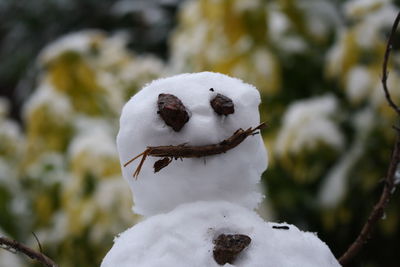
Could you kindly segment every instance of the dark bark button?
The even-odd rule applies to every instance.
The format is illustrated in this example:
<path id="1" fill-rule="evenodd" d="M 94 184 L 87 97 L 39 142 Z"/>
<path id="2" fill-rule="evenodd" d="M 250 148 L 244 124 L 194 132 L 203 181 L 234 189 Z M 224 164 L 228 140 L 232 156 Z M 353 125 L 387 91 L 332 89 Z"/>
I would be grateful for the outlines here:
<path id="1" fill-rule="evenodd" d="M 213 255 L 215 260 L 219 265 L 223 265 L 227 263 L 233 264 L 238 255 L 250 244 L 251 238 L 246 235 L 238 234 L 232 235 L 230 234 L 226 235 L 221 233 L 214 241 L 215 247 L 214 245 Z"/>
<path id="2" fill-rule="evenodd" d="M 172 127 L 177 132 L 181 130 L 181 129 L 189 119 L 188 113 L 185 107 L 181 101 L 175 96 L 171 94 L 160 94 L 158 97 L 158 113 L 168 126 Z"/>
<path id="3" fill-rule="evenodd" d="M 220 94 L 217 94 L 210 102 L 211 105 L 215 112 L 219 114 L 220 115 L 228 115 L 234 113 L 234 106 L 233 102 L 230 98 Z"/>
<path id="4" fill-rule="evenodd" d="M 172 158 L 164 157 L 164 158 L 159 160 L 155 162 L 153 168 L 154 166 L 154 171 L 155 173 L 160 171 L 162 169 L 170 164 L 172 160 Z"/>

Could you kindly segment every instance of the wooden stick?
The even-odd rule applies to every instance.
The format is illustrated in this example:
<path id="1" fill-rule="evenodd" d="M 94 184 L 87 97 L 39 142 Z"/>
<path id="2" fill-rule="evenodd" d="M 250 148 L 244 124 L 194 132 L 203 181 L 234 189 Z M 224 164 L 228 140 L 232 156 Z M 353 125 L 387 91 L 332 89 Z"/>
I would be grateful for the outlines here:
<path id="1" fill-rule="evenodd" d="M 206 145 L 202 146 L 189 146 L 185 144 L 173 146 L 174 145 L 164 146 L 149 146 L 145 151 L 134 157 L 127 162 L 123 166 L 125 167 L 138 158 L 142 156 L 141 162 L 139 164 L 133 175 L 133 177 L 137 178 L 139 174 L 143 164 L 147 156 L 158 157 L 164 158 L 155 163 L 155 171 L 159 171 L 161 169 L 165 167 L 170 163 L 172 158 L 174 159 L 183 158 L 197 158 L 220 154 L 224 153 L 233 148 L 237 146 L 242 142 L 249 136 L 257 134 L 256 131 L 262 129 L 266 127 L 266 123 L 262 123 L 254 128 L 249 128 L 246 130 L 240 129 L 235 132 L 232 136 L 224 140 L 217 144 Z M 165 160 L 165 158 L 170 158 L 170 160 Z"/>
<path id="2" fill-rule="evenodd" d="M 348 265 L 351 260 L 358 254 L 364 245 L 372 235 L 372 231 L 378 222 L 383 217 L 385 209 L 397 185 L 395 182 L 396 171 L 400 161 L 400 131 L 396 126 L 395 128 L 397 135 L 396 139 L 390 160 L 389 168 L 388 169 L 385 180 L 384 187 L 379 200 L 373 208 L 369 216 L 360 233 L 356 239 L 339 259 L 339 263 L 344 266 Z M 390 107 L 400 116 L 400 109 L 398 105 L 394 103 L 390 95 L 387 85 L 387 81 L 388 73 L 387 68 L 389 57 L 393 44 L 394 36 L 400 20 L 400 11 L 395 20 L 390 34 L 385 53 L 382 69 L 382 84 L 386 99 Z"/>

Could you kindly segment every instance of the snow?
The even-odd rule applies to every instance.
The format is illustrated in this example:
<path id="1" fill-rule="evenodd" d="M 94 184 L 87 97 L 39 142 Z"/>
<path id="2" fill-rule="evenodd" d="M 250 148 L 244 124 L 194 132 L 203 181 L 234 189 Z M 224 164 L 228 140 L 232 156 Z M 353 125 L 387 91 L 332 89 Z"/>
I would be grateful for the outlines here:
<path id="1" fill-rule="evenodd" d="M 138 82 L 144 84 L 144 79 L 153 79 L 160 76 L 164 71 L 164 66 L 162 62 L 158 58 L 151 56 L 138 56 L 131 62 L 124 67 L 121 71 L 121 79 L 127 83 L 131 83 Z"/>
<path id="2" fill-rule="evenodd" d="M 126 182 L 122 180 L 118 177 L 113 177 L 104 180 L 99 184 L 94 196 L 95 200 L 98 205 L 98 207 L 106 212 L 116 207 L 122 207 L 121 202 L 131 201 L 131 198 L 129 196 L 129 191 L 126 187 Z M 130 212 L 126 212 L 126 213 L 130 218 Z M 121 194 L 125 196 L 124 198 L 121 198 Z M 124 194 L 126 190 L 127 194 Z"/>
<path id="3" fill-rule="evenodd" d="M 0 145 L 0 158 L 7 160 L 8 164 L 6 164 L 7 168 L 12 168 L 11 162 L 20 160 L 21 153 L 23 150 L 24 141 L 23 136 L 21 132 L 20 126 L 14 121 L 7 119 L 3 119 L 0 114 L 0 139 L 2 143 Z M 10 170 L 12 173 L 16 172 L 16 170 Z"/>
<path id="4" fill-rule="evenodd" d="M 68 238 L 68 227 L 69 229 L 68 221 L 68 217 L 66 213 L 62 211 L 57 211 L 54 215 L 51 220 L 51 226 L 53 226 L 46 229 L 39 229 L 36 233 L 38 239 L 47 244 L 56 244 L 60 242 L 66 238 Z M 29 243 L 33 244 L 37 241 L 32 238 L 29 241 Z"/>
<path id="5" fill-rule="evenodd" d="M 52 113 L 54 117 L 57 117 L 57 121 L 65 123 L 70 120 L 73 113 L 71 104 L 67 96 L 61 93 L 57 92 L 55 88 L 46 81 L 39 86 L 34 93 L 25 104 L 23 108 L 23 112 L 25 119 L 34 112 L 34 111 L 43 106 L 47 108 L 49 113 Z"/>
<path id="6" fill-rule="evenodd" d="M 169 213 L 153 216 L 129 229 L 116 238 L 114 245 L 102 262 L 101 267 L 109 267 L 116 266 L 125 267 L 130 266 L 153 267 L 178 267 L 182 266 L 205 267 L 221 266 L 213 260 L 213 241 L 219 234 L 247 234 L 251 239 L 250 245 L 243 251 L 232 265 L 227 263 L 223 266 L 270 267 L 282 266 L 289 267 L 318 267 L 322 266 L 327 267 L 340 266 L 328 248 L 315 234 L 301 231 L 296 227 L 285 223 L 281 224 L 264 222 L 255 212 L 231 203 L 219 201 L 215 202 L 198 202 L 181 205 Z M 288 226 L 289 230 L 281 229 L 274 229 L 273 226 Z"/>
<path id="7" fill-rule="evenodd" d="M 355 32 L 356 41 L 359 46 L 364 49 L 374 49 L 377 43 L 384 41 L 382 32 L 390 28 L 397 13 L 398 8 L 392 4 L 387 0 L 354 0 L 347 2 L 344 6 L 344 11 L 347 17 L 355 21 L 356 21 Z"/>
<path id="8" fill-rule="evenodd" d="M 344 10 L 346 15 L 352 17 L 359 17 L 364 15 L 372 11 L 380 8 L 381 6 L 386 4 L 390 2 L 389 0 L 351 0 L 353 1 L 348 1 L 344 6 Z"/>
<path id="9" fill-rule="evenodd" d="M 296 101 L 289 107 L 283 118 L 283 124 L 277 138 L 275 149 L 278 155 L 283 155 L 287 153 L 299 153 L 301 150 L 306 149 L 312 150 L 320 143 L 328 145 L 336 149 L 341 149 L 344 145 L 344 138 L 338 127 L 332 118 L 338 111 L 337 99 L 332 95 L 326 95 L 324 96 L 316 97 L 309 99 Z"/>
<path id="10" fill-rule="evenodd" d="M 106 176 L 107 171 L 114 161 L 116 164 L 118 160 L 118 154 L 115 147 L 114 139 L 110 133 L 110 127 L 105 127 L 105 121 L 98 121 L 97 123 L 91 122 L 90 124 L 90 120 L 86 119 L 87 125 L 87 129 L 78 131 L 78 133 L 71 142 L 68 148 L 68 157 L 70 160 L 72 169 L 77 173 L 90 173 L 98 177 L 102 177 Z"/>
<path id="11" fill-rule="evenodd" d="M 372 84 L 376 77 L 371 77 L 373 74 L 369 71 L 367 67 L 359 65 L 360 66 L 354 66 L 349 72 L 347 77 L 346 90 L 347 97 L 353 102 L 358 102 L 365 99 L 369 95 L 371 88 Z"/>
<path id="12" fill-rule="evenodd" d="M 356 33 L 357 35 L 357 41 L 359 45 L 363 48 L 373 48 L 372 44 L 374 44 L 378 41 L 382 40 L 382 31 L 390 28 L 393 22 L 393 19 L 397 16 L 398 8 L 390 4 L 388 4 L 383 6 L 379 9 L 370 14 L 364 18 Z"/>
<path id="13" fill-rule="evenodd" d="M 67 34 L 56 40 L 42 50 L 38 58 L 41 63 L 47 63 L 65 52 L 74 51 L 78 53 L 82 53 L 88 51 L 92 45 L 101 40 L 105 38 L 105 33 L 101 31 L 97 30 L 84 30 L 68 34 Z"/>
<path id="14" fill-rule="evenodd" d="M 396 167 L 396 171 L 394 177 L 394 182 L 395 186 L 399 185 L 400 183 L 400 167 L 398 164 Z"/>
<path id="15" fill-rule="evenodd" d="M 98 52 L 98 57 L 88 57 L 89 60 L 94 60 L 93 65 L 98 68 L 116 67 L 122 62 L 130 60 L 131 54 L 126 48 L 129 41 L 129 36 L 126 32 L 120 31 L 108 36 L 104 35 L 102 39 L 98 38 L 101 42 L 96 43 L 98 49 L 97 54 Z M 91 31 L 87 31 L 89 38 L 91 35 Z M 89 46 L 87 50 L 89 50 Z"/>
<path id="16" fill-rule="evenodd" d="M 21 261 L 21 256 L 13 249 L 9 248 L 6 246 L 0 245 L 0 266 L 14 266 L 12 267 L 26 266 L 22 260 Z M 5 231 L 1 228 L 0 229 L 0 237 L 7 237 L 9 238 Z"/>
<path id="17" fill-rule="evenodd" d="M 346 193 L 346 185 L 350 172 L 359 161 L 360 158 L 363 154 L 366 146 L 367 138 L 371 131 L 375 119 L 376 119 L 372 110 L 368 108 L 366 108 L 355 115 L 353 125 L 355 125 L 356 135 L 354 139 L 355 141 L 332 168 L 324 179 L 318 195 L 319 201 L 322 207 L 329 208 L 334 207 L 342 200 Z"/>
<path id="18" fill-rule="evenodd" d="M 98 119 L 91 119 L 87 117 L 82 116 L 75 119 L 75 122 L 78 133 L 70 145 L 68 153 L 71 159 L 82 153 L 86 153 L 90 154 L 93 158 L 102 156 L 112 158 L 117 158 L 117 152 L 112 137 L 113 130 L 107 121 L 102 120 Z M 94 161 L 91 163 L 96 164 L 96 162 Z"/>
<path id="19" fill-rule="evenodd" d="M 192 266 L 220 266 L 214 257 L 215 240 L 222 234 L 234 234 L 245 235 L 252 240 L 247 247 L 239 253 L 236 259 L 224 266 L 270 267 L 275 266 L 329 267 L 340 266 L 328 247 L 315 234 L 301 231 L 294 225 L 265 222 L 254 210 L 263 198 L 259 188 L 260 176 L 267 166 L 267 156 L 261 135 L 250 136 L 236 147 L 222 154 L 200 158 L 185 158 L 174 162 L 154 174 L 152 166 L 157 159 L 148 157 L 144 163 L 137 180 L 132 177 L 141 159 L 139 159 L 126 167 L 122 166 L 133 157 L 141 153 L 149 146 L 180 145 L 184 144 L 197 146 L 216 144 L 229 137 L 240 128 L 245 129 L 259 125 L 258 105 L 260 104 L 260 96 L 256 88 L 237 79 L 217 73 L 203 72 L 202 73 L 184 74 L 154 81 L 130 99 L 123 109 L 120 121 L 120 130 L 117 137 L 117 146 L 124 178 L 128 181 L 133 194 L 135 212 L 146 216 L 144 220 L 118 236 L 114 241 L 114 245 L 103 260 L 101 267 L 118 266 L 122 267 L 135 266 L 147 267 Z M 181 101 L 189 117 L 182 127 L 171 127 L 166 124 L 158 113 L 158 98 L 159 94 L 172 94 Z M 306 110 L 309 104 L 319 111 L 316 116 L 305 116 L 306 119 L 324 121 L 337 109 L 336 100 L 331 96 L 326 96 L 311 103 L 299 104 L 300 110 Z M 227 115 L 218 115 L 211 106 L 210 102 L 218 93 L 232 100 L 234 107 L 234 113 Z M 99 191 L 99 196 L 109 191 L 107 186 Z M 288 122 L 293 123 L 294 115 L 287 117 Z"/>
<path id="20" fill-rule="evenodd" d="M 303 53 L 306 49 L 310 48 L 305 39 L 304 32 L 315 40 L 324 40 L 334 27 L 337 27 L 340 23 L 340 17 L 336 6 L 329 1 L 315 0 L 305 0 L 301 1 L 293 1 L 288 4 L 277 3 L 272 1 L 268 8 L 268 14 L 267 18 L 268 32 L 269 37 L 278 48 L 286 53 Z M 304 14 L 301 18 L 290 16 L 286 9 L 290 6 Z M 299 31 L 295 24 L 301 24 L 305 32 Z"/>
<path id="21" fill-rule="evenodd" d="M 22 266 L 26 266 L 22 260 L 20 259 L 21 257 L 20 255 L 15 252 L 16 253 L 13 253 L 4 249 L 0 249 L 0 266 L 11 266 L 15 267 Z"/>
<path id="22" fill-rule="evenodd" d="M 260 96 L 256 88 L 237 79 L 220 74 L 207 72 L 192 74 L 183 74 L 164 79 L 154 81 L 130 99 L 123 109 L 120 121 L 120 129 L 117 139 L 117 144 L 121 165 L 133 157 L 143 152 L 147 146 L 172 145 L 205 145 L 216 144 L 229 137 L 240 128 L 244 129 L 257 126 L 259 122 L 258 106 L 260 102 Z M 168 166 L 157 173 L 153 172 L 153 163 L 160 158 L 147 157 L 137 180 L 132 177 L 140 160 L 137 160 L 126 167 L 122 167 L 123 175 L 130 185 L 135 203 L 134 212 L 147 216 L 170 211 L 178 205 L 184 203 L 202 200 L 224 200 L 244 206 L 251 209 L 255 208 L 263 198 L 259 184 L 261 174 L 267 168 L 267 154 L 260 134 L 249 137 L 235 148 L 223 154 L 201 158 L 186 158 L 182 160 L 175 160 Z M 180 132 L 176 132 L 164 122 L 157 113 L 157 101 L 159 93 L 166 93 L 175 95 L 182 101 L 189 113 L 190 118 Z M 232 99 L 235 106 L 235 112 L 227 116 L 220 116 L 211 108 L 210 101 L 218 92 Z"/>
<path id="23" fill-rule="evenodd" d="M 17 168 L 14 168 L 15 162 L 19 161 L 24 143 L 24 139 L 19 125 L 17 122 L 7 118 L 10 108 L 9 101 L 5 98 L 0 97 L 0 141 L 1 139 L 0 148 L 0 186 L 3 185 L 7 187 L 16 187 L 16 182 L 15 178 L 18 172 Z"/>
<path id="24" fill-rule="evenodd" d="M 8 99 L 0 97 L 0 136 L 2 143 L 0 146 L 0 150 L 1 156 L 11 157 L 10 152 L 16 152 L 13 154 L 18 154 L 17 152 L 19 151 L 22 143 L 22 135 L 21 130 L 18 124 L 14 121 L 7 118 L 10 108 L 10 104 Z"/>
<path id="25" fill-rule="evenodd" d="M 307 45 L 302 38 L 291 33 L 291 23 L 288 17 L 281 11 L 279 7 L 272 5 L 272 8 L 270 8 L 269 13 L 267 20 L 269 38 L 283 50 L 287 53 L 293 53 L 300 52 L 304 51 L 307 47 Z"/>
<path id="26" fill-rule="evenodd" d="M 328 76 L 336 76 L 342 73 L 343 69 L 343 66 L 345 62 L 345 58 L 347 46 L 346 44 L 348 39 L 348 33 L 342 29 L 339 29 L 337 34 L 338 38 L 337 36 L 338 41 L 329 49 L 326 55 L 327 67 L 327 72 Z"/>
<path id="27" fill-rule="evenodd" d="M 57 183 L 62 183 L 70 178 L 65 170 L 65 158 L 63 154 L 55 152 L 48 152 L 41 155 L 37 156 L 37 160 L 27 168 L 26 172 L 30 179 L 34 179 L 34 182 L 42 184 L 45 186 L 50 186 Z"/>
<path id="28" fill-rule="evenodd" d="M 266 78 L 272 74 L 270 73 L 273 73 L 274 64 L 273 63 L 273 59 L 271 54 L 268 50 L 262 49 L 257 49 L 252 56 L 252 63 L 254 64 L 255 68 L 259 73 L 263 74 Z"/>
<path id="29" fill-rule="evenodd" d="M 239 14 L 243 12 L 250 11 L 256 9 L 263 8 L 261 4 L 263 4 L 258 0 L 248 0 L 246 1 L 234 1 L 233 4 L 233 8 L 235 12 Z"/>
<path id="30" fill-rule="evenodd" d="M 341 23 L 341 19 L 338 11 L 336 5 L 331 2 L 333 1 L 309 0 L 297 1 L 298 6 L 305 14 L 304 18 L 305 18 L 306 25 L 310 33 L 317 37 L 321 38 L 329 34 L 329 30 L 337 26 Z"/>

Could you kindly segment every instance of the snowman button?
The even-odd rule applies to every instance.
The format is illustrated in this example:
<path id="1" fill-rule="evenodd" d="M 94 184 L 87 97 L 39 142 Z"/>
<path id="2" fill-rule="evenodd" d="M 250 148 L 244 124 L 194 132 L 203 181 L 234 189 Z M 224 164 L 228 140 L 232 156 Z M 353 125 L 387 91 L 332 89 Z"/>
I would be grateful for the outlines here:
<path id="1" fill-rule="evenodd" d="M 239 254 L 251 243 L 251 239 L 249 236 L 241 234 L 220 234 L 214 241 L 215 246 L 213 251 L 213 255 L 215 260 L 219 265 L 223 265 L 227 263 L 233 264 L 233 263 Z"/>

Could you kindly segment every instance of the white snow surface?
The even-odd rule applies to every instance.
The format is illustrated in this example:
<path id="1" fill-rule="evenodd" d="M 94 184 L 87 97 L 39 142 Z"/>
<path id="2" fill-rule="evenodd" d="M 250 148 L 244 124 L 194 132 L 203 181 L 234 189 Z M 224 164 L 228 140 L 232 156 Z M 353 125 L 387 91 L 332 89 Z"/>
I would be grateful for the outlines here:
<path id="1" fill-rule="evenodd" d="M 354 102 L 358 102 L 365 99 L 369 94 L 374 83 L 372 82 L 375 80 L 372 73 L 367 69 L 369 68 L 359 65 L 352 68 L 349 72 L 346 80 L 346 92 L 348 99 Z"/>
<path id="2" fill-rule="evenodd" d="M 252 267 L 322 267 L 329 267 L 340 266 L 326 244 L 319 239 L 314 233 L 300 231 L 297 227 L 286 223 L 280 224 L 263 221 L 255 212 L 237 205 L 222 201 L 212 202 L 201 202 L 180 205 L 169 213 L 153 216 L 137 224 L 120 235 L 115 241 L 114 245 L 102 262 L 101 267 L 112 267 L 116 266 L 123 267 L 133 266 L 148 267 L 185 267 L 189 266 L 196 267 L 209 267 L 218 266 L 213 257 L 213 241 L 221 234 L 243 234 L 251 237 L 251 243 L 246 249 L 242 251 L 232 265 L 228 263 L 223 266 Z M 274 229 L 273 226 L 288 226 L 289 230 L 279 229 Z"/>
<path id="3" fill-rule="evenodd" d="M 258 106 L 260 102 L 260 95 L 256 88 L 239 80 L 222 74 L 206 72 L 191 74 L 183 74 L 154 81 L 148 85 L 130 99 L 123 109 L 120 121 L 120 129 L 117 139 L 117 144 L 121 165 L 145 150 L 147 146 L 174 145 L 186 144 L 191 145 L 205 145 L 216 144 L 229 137 L 240 128 L 244 129 L 257 126 L 259 122 Z M 259 184 L 261 174 L 267 168 L 267 155 L 261 136 L 257 135 L 249 137 L 236 147 L 223 154 L 201 158 L 185 158 L 181 160 L 175 160 L 156 174 L 153 170 L 153 163 L 161 158 L 147 157 L 137 180 L 132 176 L 141 159 L 137 160 L 126 167 L 122 167 L 123 175 L 130 185 L 135 203 L 134 211 L 139 214 L 147 216 L 169 211 L 180 204 L 204 200 L 210 201 L 223 200 L 241 205 L 251 209 L 256 208 L 263 198 Z M 157 101 L 160 93 L 173 94 L 180 99 L 188 111 L 190 119 L 179 132 L 175 132 L 171 127 L 167 126 L 157 112 Z M 235 112 L 227 116 L 218 115 L 211 107 L 210 101 L 218 92 L 232 99 L 234 104 Z"/>
<path id="4" fill-rule="evenodd" d="M 323 207 L 328 208 L 336 207 L 344 197 L 347 191 L 347 182 L 350 172 L 359 161 L 364 152 L 368 136 L 370 135 L 376 118 L 373 111 L 369 108 L 365 108 L 357 113 L 354 117 L 353 124 L 356 131 L 355 141 L 348 149 L 331 169 L 323 180 L 318 196 L 319 202 Z"/>
<path id="5" fill-rule="evenodd" d="M 310 99 L 296 101 L 292 103 L 286 112 L 283 119 L 283 125 L 279 131 L 275 147 L 277 154 L 281 156 L 289 152 L 295 154 L 307 149 L 310 150 L 314 149 L 320 142 L 339 150 L 344 146 L 344 138 L 337 125 L 332 117 L 339 111 L 338 102 L 335 96 L 328 94 L 327 95 L 315 97 Z"/>
<path id="6" fill-rule="evenodd" d="M 41 63 L 46 63 L 62 54 L 62 53 L 70 51 L 75 51 L 79 53 L 82 53 L 90 49 L 91 44 L 96 42 L 105 38 L 105 33 L 99 30 L 89 29 L 71 33 L 65 35 L 51 43 L 42 50 L 38 58 Z"/>

